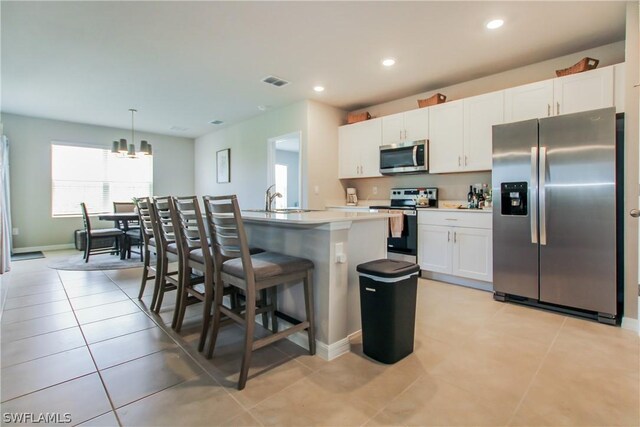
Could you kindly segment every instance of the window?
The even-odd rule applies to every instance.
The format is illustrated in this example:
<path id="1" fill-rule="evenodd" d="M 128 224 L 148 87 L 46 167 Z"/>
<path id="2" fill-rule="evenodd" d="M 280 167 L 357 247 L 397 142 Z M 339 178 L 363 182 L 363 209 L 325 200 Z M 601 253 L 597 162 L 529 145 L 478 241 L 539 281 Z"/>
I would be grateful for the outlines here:
<path id="1" fill-rule="evenodd" d="M 146 197 L 152 194 L 153 161 L 150 156 L 133 159 L 116 157 L 107 149 L 87 147 L 54 142 L 52 146 L 52 217 L 58 216 L 81 215 L 80 203 L 85 202 L 90 213 L 113 212 L 112 201 L 129 201 L 136 197 Z"/>
<path id="2" fill-rule="evenodd" d="M 288 207 L 287 198 L 287 194 L 288 190 L 287 181 L 288 176 L 287 169 L 287 165 L 277 164 L 275 166 L 275 188 L 277 192 L 281 193 L 282 197 L 276 199 L 275 205 L 276 209 L 282 209 Z"/>

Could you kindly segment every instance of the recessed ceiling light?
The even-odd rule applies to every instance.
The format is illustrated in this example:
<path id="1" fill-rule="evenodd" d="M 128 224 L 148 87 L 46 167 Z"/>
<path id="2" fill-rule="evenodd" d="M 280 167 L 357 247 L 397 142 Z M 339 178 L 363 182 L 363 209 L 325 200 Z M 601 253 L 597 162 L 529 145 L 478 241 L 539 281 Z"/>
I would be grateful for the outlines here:
<path id="1" fill-rule="evenodd" d="M 266 111 L 270 109 L 272 107 L 269 105 L 259 105 L 257 108 L 261 111 Z"/>
<path id="2" fill-rule="evenodd" d="M 486 27 L 489 29 L 496 29 L 501 27 L 504 23 L 505 22 L 501 19 L 496 19 L 489 21 L 486 25 Z"/>
<path id="3" fill-rule="evenodd" d="M 326 89 L 322 86 L 314 86 L 313 90 L 319 93 L 320 92 L 322 92 Z"/>
<path id="4" fill-rule="evenodd" d="M 392 58 L 387 58 L 382 60 L 382 65 L 389 67 L 393 66 L 396 62 L 396 60 Z"/>

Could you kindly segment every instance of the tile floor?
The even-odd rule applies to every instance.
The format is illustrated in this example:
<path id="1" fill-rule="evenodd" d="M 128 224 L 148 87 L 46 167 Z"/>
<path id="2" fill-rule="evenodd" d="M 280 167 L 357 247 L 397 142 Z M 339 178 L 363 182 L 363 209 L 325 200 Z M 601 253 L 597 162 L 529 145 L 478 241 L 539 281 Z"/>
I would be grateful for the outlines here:
<path id="1" fill-rule="evenodd" d="M 213 360 L 204 359 L 195 349 L 199 333 L 200 306 L 190 306 L 183 331 L 178 335 L 166 326 L 173 312 L 168 301 L 160 316 L 149 314 L 150 289 L 141 302 L 137 300 L 140 269 L 98 272 L 52 271 L 45 266 L 56 253 L 49 253 L 45 259 L 14 262 L 12 272 L 2 277 L 1 372 L 2 423 L 10 413 L 70 413 L 72 425 L 100 426 L 293 425 L 456 425 L 519 426 L 563 425 L 640 426 L 639 336 L 629 331 L 560 315 L 493 301 L 489 293 L 420 279 L 415 353 L 393 365 L 378 364 L 363 356 L 359 339 L 352 341 L 352 352 L 329 362 L 306 355 L 302 349 L 287 341 L 262 349 L 255 354 L 246 390 L 236 391 L 241 340 L 237 327 L 224 329 Z"/>

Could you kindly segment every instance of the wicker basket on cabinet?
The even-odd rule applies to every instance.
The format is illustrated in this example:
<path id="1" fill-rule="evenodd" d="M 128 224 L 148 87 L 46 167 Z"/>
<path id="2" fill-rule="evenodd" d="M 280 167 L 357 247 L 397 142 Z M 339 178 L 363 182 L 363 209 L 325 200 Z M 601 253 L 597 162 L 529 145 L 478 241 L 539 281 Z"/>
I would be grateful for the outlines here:
<path id="1" fill-rule="evenodd" d="M 587 57 L 585 57 L 577 63 L 570 67 L 560 70 L 556 70 L 557 77 L 560 77 L 578 73 L 595 69 L 599 65 L 599 60 Z"/>
<path id="2" fill-rule="evenodd" d="M 437 93 L 432 96 L 426 99 L 419 99 L 418 102 L 419 108 L 440 104 L 445 102 L 446 100 L 446 96 L 440 93 Z"/>

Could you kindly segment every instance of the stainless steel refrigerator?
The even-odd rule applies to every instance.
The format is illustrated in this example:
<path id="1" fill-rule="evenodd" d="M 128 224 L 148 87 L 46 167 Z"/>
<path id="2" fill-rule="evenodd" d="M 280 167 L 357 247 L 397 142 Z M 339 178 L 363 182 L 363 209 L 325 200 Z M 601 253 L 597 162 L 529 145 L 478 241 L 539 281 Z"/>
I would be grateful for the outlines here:
<path id="1" fill-rule="evenodd" d="M 616 181 L 620 179 L 616 166 L 616 116 L 614 107 L 579 113 L 493 126 L 493 223 L 494 297 L 498 300 L 508 300 L 581 314 L 608 323 L 615 323 L 618 315 L 619 289 L 618 241 L 621 230 L 617 225 L 618 207 Z"/>

